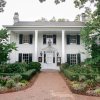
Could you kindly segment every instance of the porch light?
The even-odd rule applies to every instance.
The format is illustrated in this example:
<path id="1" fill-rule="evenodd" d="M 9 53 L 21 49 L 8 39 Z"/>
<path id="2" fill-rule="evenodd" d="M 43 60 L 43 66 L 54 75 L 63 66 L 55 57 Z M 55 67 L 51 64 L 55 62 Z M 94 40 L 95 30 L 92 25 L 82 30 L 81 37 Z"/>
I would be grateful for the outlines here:
<path id="1" fill-rule="evenodd" d="M 58 58 L 59 54 L 57 51 L 57 56 Z"/>
<path id="2" fill-rule="evenodd" d="M 42 56 L 42 50 L 40 53 L 40 56 Z"/>

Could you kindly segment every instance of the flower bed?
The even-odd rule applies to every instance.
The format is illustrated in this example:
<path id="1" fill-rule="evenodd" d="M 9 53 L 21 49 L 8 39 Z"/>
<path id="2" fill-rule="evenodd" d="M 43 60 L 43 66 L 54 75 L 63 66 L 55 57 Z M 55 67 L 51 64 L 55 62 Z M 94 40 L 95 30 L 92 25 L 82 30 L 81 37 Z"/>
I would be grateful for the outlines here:
<path id="1" fill-rule="evenodd" d="M 89 66 L 81 66 L 77 65 L 73 66 L 69 66 L 65 64 L 61 66 L 61 72 L 63 72 L 64 76 L 70 81 L 67 81 L 70 88 L 72 92 L 79 94 L 89 95 L 94 96 L 100 96 L 100 74 L 98 70 L 93 68 Z"/>
<path id="2" fill-rule="evenodd" d="M 40 63 L 36 62 L 33 62 L 28 64 L 24 63 L 18 63 L 8 64 L 0 65 L 0 93 L 3 93 L 13 91 L 17 91 L 23 89 L 24 87 L 28 87 L 27 86 L 30 82 L 31 78 L 32 80 L 33 75 L 37 75 L 35 74 L 40 71 L 41 68 L 40 65 L 41 67 Z"/>

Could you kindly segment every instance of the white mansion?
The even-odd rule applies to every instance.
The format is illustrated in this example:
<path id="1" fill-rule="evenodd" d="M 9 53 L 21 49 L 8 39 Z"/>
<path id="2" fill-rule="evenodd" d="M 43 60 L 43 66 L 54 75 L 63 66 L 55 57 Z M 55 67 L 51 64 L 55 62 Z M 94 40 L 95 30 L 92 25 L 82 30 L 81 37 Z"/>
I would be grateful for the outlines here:
<path id="1" fill-rule="evenodd" d="M 17 13 L 15 13 L 14 18 L 14 24 L 12 25 L 4 25 L 4 27 L 8 29 L 8 31 L 10 34 L 10 42 L 15 42 L 17 47 L 17 51 L 13 51 L 10 55 L 10 63 L 17 62 L 15 61 L 24 62 L 22 61 L 29 62 L 33 61 L 40 62 L 44 67 L 45 65 L 53 67 L 62 63 L 64 63 L 66 62 L 70 64 L 74 64 L 79 63 L 84 61 L 88 56 L 87 52 L 85 50 L 84 45 L 80 39 L 80 31 L 83 26 L 84 28 L 84 18 L 83 16 L 83 21 L 72 21 L 58 22 L 40 21 L 42 22 L 36 21 L 19 21 L 19 14 Z"/>

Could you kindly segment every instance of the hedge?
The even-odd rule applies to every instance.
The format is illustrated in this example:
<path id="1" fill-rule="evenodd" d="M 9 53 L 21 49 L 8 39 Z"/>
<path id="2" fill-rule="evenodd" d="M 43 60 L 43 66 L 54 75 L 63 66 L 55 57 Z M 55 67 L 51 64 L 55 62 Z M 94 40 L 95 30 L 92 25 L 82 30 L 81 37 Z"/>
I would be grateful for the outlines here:
<path id="1" fill-rule="evenodd" d="M 36 72 L 36 69 L 31 69 L 21 74 L 23 79 L 28 80 L 30 80 L 35 73 L 36 75 L 37 70 Z"/>
<path id="2" fill-rule="evenodd" d="M 95 78 L 100 74 L 96 73 L 98 74 L 94 73 L 79 73 L 72 71 L 71 71 L 67 69 L 63 70 L 64 75 L 69 79 L 73 81 L 80 81 L 80 77 L 83 76 L 87 77 L 85 78 L 88 79 L 94 79 L 95 81 Z"/>

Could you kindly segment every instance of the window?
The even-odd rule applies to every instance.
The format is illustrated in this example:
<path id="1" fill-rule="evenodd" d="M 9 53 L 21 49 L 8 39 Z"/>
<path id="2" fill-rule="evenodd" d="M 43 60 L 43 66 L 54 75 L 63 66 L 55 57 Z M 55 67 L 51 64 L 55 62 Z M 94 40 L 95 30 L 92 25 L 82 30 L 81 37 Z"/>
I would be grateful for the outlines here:
<path id="1" fill-rule="evenodd" d="M 32 53 L 22 53 L 24 54 L 20 53 L 19 54 L 19 62 L 26 62 L 27 63 L 32 62 Z"/>
<path id="2" fill-rule="evenodd" d="M 76 35 L 70 35 L 70 43 L 77 43 L 77 39 Z"/>
<path id="3" fill-rule="evenodd" d="M 51 40 L 53 44 L 56 44 L 56 35 L 43 35 L 43 44 L 47 44 L 49 39 Z"/>
<path id="4" fill-rule="evenodd" d="M 23 35 L 22 43 L 29 43 L 29 36 L 27 35 Z"/>
<path id="5" fill-rule="evenodd" d="M 71 65 L 79 63 L 77 64 L 80 64 L 81 60 L 81 55 L 79 54 L 67 54 L 67 63 Z"/>
<path id="6" fill-rule="evenodd" d="M 69 44 L 74 43 L 79 45 L 80 43 L 80 35 L 66 35 L 66 38 L 67 42 L 66 40 L 67 44 Z"/>
<path id="7" fill-rule="evenodd" d="M 70 57 L 70 62 L 71 66 L 72 64 L 76 64 L 77 63 L 76 54 L 71 54 Z"/>
<path id="8" fill-rule="evenodd" d="M 33 39 L 33 35 L 31 34 L 27 35 L 19 34 L 19 44 L 27 43 L 32 44 Z"/>

